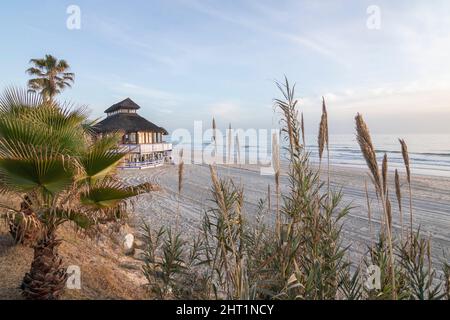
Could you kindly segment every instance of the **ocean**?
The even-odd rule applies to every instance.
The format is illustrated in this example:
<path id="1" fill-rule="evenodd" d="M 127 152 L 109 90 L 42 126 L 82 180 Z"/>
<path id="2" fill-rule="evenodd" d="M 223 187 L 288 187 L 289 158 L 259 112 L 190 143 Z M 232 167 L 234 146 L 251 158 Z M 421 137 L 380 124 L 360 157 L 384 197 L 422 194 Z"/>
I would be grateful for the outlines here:
<path id="1" fill-rule="evenodd" d="M 380 164 L 385 152 L 389 160 L 389 168 L 392 170 L 399 168 L 404 169 L 400 143 L 397 139 L 401 138 L 406 140 L 410 157 L 412 174 L 440 176 L 450 177 L 450 134 L 411 134 L 401 135 L 373 134 L 372 138 Z M 356 139 L 355 135 L 348 134 L 330 135 L 330 159 L 332 165 L 355 167 L 365 167 L 365 163 L 358 145 Z M 241 160 L 245 157 L 247 163 L 257 159 L 263 163 L 270 161 L 271 155 L 270 138 L 269 141 L 261 144 L 248 142 L 240 144 L 241 153 Z M 207 150 L 211 150 L 211 141 L 199 141 L 192 143 L 188 142 L 180 143 L 174 142 L 175 155 L 181 149 L 185 149 L 185 153 L 191 148 L 196 151 Z M 318 163 L 318 153 L 317 140 L 316 136 L 308 135 L 306 139 L 307 150 L 311 153 L 311 162 Z M 218 144 L 219 154 L 227 152 L 227 147 L 222 144 Z M 238 153 L 235 149 L 232 153 L 236 159 Z M 285 152 L 281 152 L 283 158 L 286 154 Z M 224 137 L 221 141 L 228 141 Z"/>
<path id="2" fill-rule="evenodd" d="M 413 174 L 420 174 L 450 177 L 450 135 L 439 134 L 433 135 L 416 134 L 402 135 L 391 135 L 380 134 L 371 136 L 380 164 L 385 153 L 387 154 L 389 162 L 389 167 L 392 169 L 404 168 L 399 138 L 405 139 L 408 146 L 411 168 Z M 330 138 L 330 158 L 332 163 L 337 165 L 358 167 L 365 166 L 365 162 L 363 158 L 358 144 L 355 135 L 332 135 Z M 318 148 L 307 140 L 310 149 L 314 160 L 318 161 Z"/>

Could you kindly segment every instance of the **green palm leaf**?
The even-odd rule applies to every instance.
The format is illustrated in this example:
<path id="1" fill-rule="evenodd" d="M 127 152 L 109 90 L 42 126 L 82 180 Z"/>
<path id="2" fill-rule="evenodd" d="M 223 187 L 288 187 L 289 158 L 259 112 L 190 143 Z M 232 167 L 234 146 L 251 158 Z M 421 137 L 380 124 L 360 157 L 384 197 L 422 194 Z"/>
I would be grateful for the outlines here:
<path id="1" fill-rule="evenodd" d="M 6 188 L 20 192 L 26 192 L 33 191 L 38 189 L 42 190 L 45 194 L 54 195 L 64 190 L 73 183 L 73 178 L 76 172 L 73 160 L 65 156 L 56 153 L 52 150 L 47 148 L 38 148 L 31 146 L 27 146 L 21 143 L 12 143 L 6 144 L 0 138 L 0 175 L 2 184 Z"/>
<path id="2" fill-rule="evenodd" d="M 147 183 L 132 187 L 123 187 L 120 183 L 114 182 L 106 182 L 93 187 L 89 191 L 82 193 L 80 199 L 82 204 L 90 206 L 98 209 L 102 209 L 113 208 L 117 206 L 122 203 L 126 200 L 137 195 L 151 191 L 153 188 L 153 186 Z"/>
<path id="3" fill-rule="evenodd" d="M 55 216 L 62 220 L 63 221 L 70 221 L 72 222 L 78 227 L 85 230 L 90 228 L 91 227 L 96 223 L 94 218 L 88 214 L 83 213 L 79 211 L 67 209 L 56 209 L 51 211 L 51 215 Z"/>
<path id="4" fill-rule="evenodd" d="M 102 178 L 112 173 L 116 168 L 118 164 L 122 161 L 126 154 L 119 152 L 115 150 L 118 142 L 118 136 L 111 136 L 107 137 L 104 137 L 96 141 L 89 149 L 87 153 L 80 158 L 80 162 L 84 169 L 87 178 L 92 182 Z"/>
<path id="5" fill-rule="evenodd" d="M 5 89 L 3 93 L 0 97 L 0 112 L 2 116 L 6 113 L 12 113 L 14 114 L 26 112 L 35 107 L 42 104 L 42 99 L 41 95 L 23 89 L 12 87 L 10 87 Z"/>

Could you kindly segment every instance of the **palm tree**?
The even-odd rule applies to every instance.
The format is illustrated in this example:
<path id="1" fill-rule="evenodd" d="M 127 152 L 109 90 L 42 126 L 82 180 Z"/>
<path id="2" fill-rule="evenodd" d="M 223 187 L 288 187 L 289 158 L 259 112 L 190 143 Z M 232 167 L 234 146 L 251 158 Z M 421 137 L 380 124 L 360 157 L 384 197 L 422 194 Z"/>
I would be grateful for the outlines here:
<path id="1" fill-rule="evenodd" d="M 125 215 L 129 198 L 151 190 L 151 185 L 145 184 L 132 187 L 124 185 L 115 175 L 116 167 L 126 155 L 115 149 L 118 141 L 118 134 L 100 138 L 93 138 L 91 127 L 87 122 L 86 109 L 65 105 L 59 106 L 44 100 L 40 95 L 25 90 L 9 89 L 0 97 L 0 193 L 22 198 L 22 204 L 20 209 L 3 206 L 8 209 L 8 214 L 34 223 L 24 223 L 24 230 L 29 224 L 40 231 L 38 239 L 34 246 L 34 258 L 30 271 L 25 275 L 22 285 L 23 295 L 29 299 L 57 299 L 63 292 L 67 275 L 57 249 L 61 241 L 57 236 L 58 227 L 62 224 L 68 222 L 80 229 L 90 230 L 100 223 L 116 220 Z"/>
<path id="2" fill-rule="evenodd" d="M 66 72 L 71 68 L 65 60 L 59 60 L 51 55 L 47 55 L 42 59 L 31 59 L 30 63 L 34 65 L 26 71 L 30 76 L 34 76 L 37 78 L 30 79 L 28 82 L 29 91 L 40 93 L 45 101 L 52 101 L 55 95 L 61 93 L 64 89 L 68 87 L 70 88 L 74 81 L 75 73 Z"/>

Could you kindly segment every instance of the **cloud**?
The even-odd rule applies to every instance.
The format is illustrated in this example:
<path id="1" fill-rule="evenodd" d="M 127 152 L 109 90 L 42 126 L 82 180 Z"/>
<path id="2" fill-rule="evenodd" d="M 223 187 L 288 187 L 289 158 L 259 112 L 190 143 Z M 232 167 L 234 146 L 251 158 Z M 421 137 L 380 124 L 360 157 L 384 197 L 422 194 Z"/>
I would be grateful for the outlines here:
<path id="1" fill-rule="evenodd" d="M 450 22 L 448 18 L 448 14 L 450 7 L 447 2 L 447 9 L 439 11 L 440 5 L 433 8 L 429 7 L 412 7 L 408 13 L 407 17 L 414 17 L 414 20 L 405 18 L 403 23 L 398 23 L 394 28 L 394 32 L 393 36 L 399 40 L 399 50 L 404 57 L 406 61 L 414 70 L 417 75 L 422 78 L 444 78 L 449 79 L 450 69 L 450 59 L 448 59 L 448 52 L 450 52 Z"/>
<path id="2" fill-rule="evenodd" d="M 265 35 L 270 35 L 277 38 L 289 41 L 291 43 L 296 44 L 327 57 L 340 64 L 347 64 L 336 55 L 322 43 L 315 39 L 302 35 L 290 33 L 285 31 L 277 30 L 272 27 L 268 27 L 266 23 L 261 23 L 255 19 L 249 16 L 240 16 L 235 13 L 227 13 L 223 10 L 219 10 L 207 5 L 203 2 L 195 0 L 186 0 L 182 2 L 191 8 L 214 18 L 234 24 Z M 265 7 L 260 5 L 255 8 L 267 14 L 270 11 Z M 271 8 L 272 12 L 272 15 L 278 16 L 281 14 L 275 12 L 276 8 Z"/>
<path id="3" fill-rule="evenodd" d="M 450 133 L 450 129 L 447 123 L 450 118 L 450 83 L 436 82 L 431 81 L 427 82 L 416 81 L 411 83 L 389 84 L 374 88 L 353 88 L 325 94 L 330 121 L 331 132 L 342 132 L 351 133 L 354 127 L 353 120 L 355 113 L 362 113 L 367 120 L 371 120 L 371 127 L 378 133 L 426 132 L 439 133 Z M 313 123 L 308 125 L 315 131 L 315 123 L 319 121 L 321 110 L 321 97 L 314 96 L 301 99 L 300 108 Z"/>

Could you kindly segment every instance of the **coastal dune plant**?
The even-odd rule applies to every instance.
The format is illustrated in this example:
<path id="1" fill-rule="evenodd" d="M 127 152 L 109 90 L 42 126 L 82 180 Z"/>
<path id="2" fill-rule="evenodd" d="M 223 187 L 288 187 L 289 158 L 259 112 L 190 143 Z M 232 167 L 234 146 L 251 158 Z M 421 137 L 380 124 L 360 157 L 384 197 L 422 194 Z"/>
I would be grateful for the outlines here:
<path id="1" fill-rule="evenodd" d="M 408 186 L 409 195 L 410 225 L 410 236 L 412 239 L 413 235 L 413 214 L 412 195 L 411 176 L 410 161 L 409 157 L 408 148 L 406 143 L 404 139 L 399 139 L 399 141 L 401 145 L 402 156 L 403 158 L 406 171 L 406 175 Z"/>
<path id="2" fill-rule="evenodd" d="M 277 133 L 273 133 L 272 140 L 272 162 L 274 170 L 275 189 L 276 197 L 276 229 L 279 234 L 280 232 L 281 225 L 280 206 L 280 176 L 281 172 L 280 163 L 280 150 L 279 141 Z M 269 193 L 270 196 L 270 190 Z M 270 197 L 269 200 L 270 203 Z"/>
<path id="3" fill-rule="evenodd" d="M 329 142 L 328 121 L 328 116 L 326 106 L 325 99 L 326 98 L 322 97 L 322 114 L 320 123 L 319 128 L 318 140 L 319 156 L 320 162 L 322 161 L 323 153 L 326 147 L 327 152 L 329 152 Z M 301 123 L 302 127 L 305 124 Z"/>
<path id="4" fill-rule="evenodd" d="M 360 114 L 357 114 L 355 119 L 356 123 L 357 139 L 363 155 L 368 167 L 377 195 L 380 199 L 383 210 L 382 220 L 383 218 L 386 229 L 382 236 L 387 235 L 387 240 L 389 256 L 388 266 L 390 271 L 390 279 L 392 287 L 392 297 L 394 300 L 397 298 L 395 269 L 394 250 L 392 235 L 391 216 L 391 206 L 388 198 L 387 185 L 387 156 L 384 157 L 383 161 L 381 175 L 379 168 L 374 147 L 368 127 Z"/>
<path id="5" fill-rule="evenodd" d="M 178 275 L 183 273 L 185 269 L 183 254 L 186 242 L 182 240 L 180 234 L 173 234 L 171 229 L 162 228 L 153 234 L 149 227 L 145 222 L 143 226 L 148 247 L 145 253 L 145 264 L 143 267 L 144 274 L 151 285 L 151 290 L 161 299 L 169 298 L 171 293 L 179 286 L 178 280 Z M 157 259 L 159 253 L 162 258 Z"/>
<path id="6" fill-rule="evenodd" d="M 184 149 L 179 150 L 178 177 L 178 184 L 177 205 L 177 209 L 176 216 L 177 214 L 176 223 L 176 229 L 177 231 L 179 227 L 180 213 L 180 205 L 182 188 L 183 184 L 184 172 L 184 158 L 183 160 L 184 153 Z"/>
<path id="7" fill-rule="evenodd" d="M 318 140 L 319 158 L 319 174 L 320 174 L 322 163 L 323 153 L 326 148 L 327 154 L 327 188 L 328 195 L 330 192 L 330 158 L 329 139 L 328 118 L 328 114 L 325 99 L 326 98 L 322 97 L 322 114 L 320 123 L 319 128 Z M 302 131 L 304 126 L 303 121 L 303 117 L 301 123 Z"/>
<path id="8" fill-rule="evenodd" d="M 403 241 L 404 237 L 403 215 L 402 196 L 400 178 L 400 176 L 397 169 L 395 171 L 395 184 L 396 196 L 398 204 L 400 218 L 401 232 L 401 238 Z"/>
<path id="9" fill-rule="evenodd" d="M 444 286 L 445 298 L 448 300 L 450 300 L 450 262 L 444 262 L 443 271 L 443 278 Z"/>
<path id="10" fill-rule="evenodd" d="M 302 137 L 303 147 L 304 148 L 306 149 L 306 142 L 305 133 L 304 116 L 302 111 L 301 116 L 301 122 L 300 124 Z"/>
<path id="11" fill-rule="evenodd" d="M 420 228 L 414 232 L 412 221 L 412 203 L 410 162 L 407 145 L 404 140 L 400 140 L 403 158 L 406 170 L 408 187 L 410 194 L 410 232 L 408 237 L 403 237 L 402 197 L 402 193 L 399 172 L 395 170 L 395 190 L 399 208 L 401 229 L 399 240 L 392 231 L 392 210 L 389 198 L 389 190 L 387 182 L 388 170 L 388 159 L 386 153 L 383 157 L 381 175 L 378 172 L 375 152 L 371 143 L 370 132 L 359 114 L 356 118 L 358 139 L 364 156 L 370 170 L 378 199 L 382 202 L 384 217 L 384 229 L 383 225 L 376 244 L 370 246 L 369 253 L 365 260 L 367 266 L 378 266 L 381 272 L 380 289 L 366 290 L 365 299 L 401 299 L 424 300 L 438 300 L 446 297 L 448 276 L 448 262 L 444 262 L 443 275 L 447 274 L 443 281 L 438 277 L 433 265 L 431 253 L 431 238 L 425 239 L 422 234 Z M 392 254 L 397 258 L 393 261 Z M 370 204 L 369 206 L 369 218 L 370 216 Z M 392 246 L 388 244 L 392 241 Z"/>
<path id="12" fill-rule="evenodd" d="M 276 242 L 274 254 L 275 258 L 269 267 L 278 275 L 278 286 L 276 297 L 281 298 L 316 299 L 336 299 L 338 295 L 341 272 L 347 269 L 347 263 L 344 258 L 347 249 L 342 245 L 341 230 L 341 219 L 346 216 L 350 208 L 341 204 L 343 194 L 339 191 L 335 192 L 329 189 L 325 192 L 321 192 L 323 184 L 319 178 L 319 172 L 310 165 L 309 155 L 302 146 L 300 141 L 302 126 L 298 119 L 298 102 L 295 98 L 295 86 L 291 87 L 286 78 L 284 84 L 277 84 L 286 100 L 276 99 L 275 105 L 282 115 L 282 131 L 285 135 L 288 142 L 287 150 L 289 155 L 288 190 L 283 196 L 283 229 L 280 237 Z M 322 121 L 323 142 L 328 144 L 327 133 L 327 127 Z"/>
<path id="13" fill-rule="evenodd" d="M 431 257 L 431 245 L 430 240 L 424 239 L 419 228 L 406 242 L 400 244 L 398 252 L 400 263 L 405 273 L 405 278 L 408 298 L 416 300 L 438 300 L 445 297 L 445 292 L 442 287 L 445 283 L 432 283 L 436 277 L 436 271 L 432 268 Z"/>
<path id="14" fill-rule="evenodd" d="M 26 206 L 22 205 L 20 209 L 7 207 L 9 218 L 25 217 L 31 211 L 34 220 L 33 225 L 38 224 L 41 234 L 33 245 L 34 257 L 30 270 L 23 279 L 22 288 L 24 297 L 31 299 L 58 299 L 64 290 L 67 275 L 61 258 L 58 254 L 58 248 L 61 242 L 57 235 L 57 229 L 67 221 L 80 230 L 93 230 L 98 223 L 120 219 L 126 214 L 128 204 L 126 200 L 141 193 L 151 190 L 151 186 L 147 184 L 131 187 L 123 185 L 115 176 L 115 169 L 126 155 L 115 149 L 118 141 L 118 136 L 94 137 L 88 123 L 86 109 L 76 108 L 69 104 L 59 104 L 54 101 L 50 102 L 35 93 L 17 89 L 8 89 L 0 98 L 0 193 L 20 198 Z"/>
<path id="15" fill-rule="evenodd" d="M 285 79 L 285 83 L 276 83 L 284 98 L 275 100 L 275 108 L 280 112 L 283 137 L 286 141 L 287 165 L 287 182 L 280 194 L 280 207 L 275 220 L 265 222 L 265 217 L 272 216 L 270 184 L 267 193 L 267 199 L 259 201 L 255 212 L 244 212 L 245 193 L 243 187 L 236 185 L 232 179 L 224 179 L 219 176 L 216 165 L 210 166 L 211 184 L 211 201 L 204 213 L 198 239 L 189 239 L 179 245 L 185 249 L 180 251 L 173 241 L 163 249 L 163 240 L 148 240 L 151 263 L 146 264 L 146 274 L 150 287 L 159 292 L 164 288 L 167 298 L 210 299 L 288 299 L 319 300 L 434 299 L 449 298 L 450 270 L 448 262 L 444 263 L 443 281 L 437 282 L 437 272 L 432 268 L 431 243 L 418 232 L 408 239 L 397 239 L 393 229 L 393 209 L 390 202 L 388 176 L 388 158 L 385 154 L 380 167 L 369 130 L 361 115 L 356 116 L 357 138 L 368 167 L 375 190 L 374 200 L 380 201 L 381 213 L 380 217 L 381 225 L 379 234 L 375 236 L 373 224 L 377 223 L 366 183 L 366 194 L 369 219 L 370 247 L 358 266 L 350 260 L 349 247 L 345 246 L 343 233 L 344 219 L 352 208 L 343 203 L 343 191 L 330 187 L 325 189 L 316 166 L 310 164 L 310 157 L 305 148 L 303 121 L 298 119 L 298 103 L 295 97 L 295 88 Z M 364 269 L 373 266 L 380 268 L 380 288 L 367 288 Z M 397 171 L 395 179 L 397 201 L 401 204 L 401 189 L 400 178 Z M 323 152 L 327 143 L 324 119 L 321 123 Z M 273 157 L 278 158 L 278 144 L 274 143 Z M 179 294 L 180 283 L 184 285 L 183 295 Z M 155 243 L 161 243 L 158 250 L 154 250 Z M 275 174 L 279 165 L 275 159 Z M 173 267 L 161 267 L 171 262 Z"/>
<path id="16" fill-rule="evenodd" d="M 215 167 L 211 165 L 210 169 L 212 184 L 212 188 L 211 193 L 213 197 L 212 201 L 215 205 L 211 206 L 204 215 L 203 222 L 203 230 L 205 251 L 205 255 L 209 268 L 210 272 L 209 276 L 211 288 L 214 295 L 218 297 L 222 295 L 229 299 L 249 299 L 249 286 L 247 278 L 245 241 L 244 240 L 245 232 L 244 227 L 243 204 L 243 190 L 235 185 L 231 180 L 223 180 L 219 178 Z"/>

